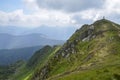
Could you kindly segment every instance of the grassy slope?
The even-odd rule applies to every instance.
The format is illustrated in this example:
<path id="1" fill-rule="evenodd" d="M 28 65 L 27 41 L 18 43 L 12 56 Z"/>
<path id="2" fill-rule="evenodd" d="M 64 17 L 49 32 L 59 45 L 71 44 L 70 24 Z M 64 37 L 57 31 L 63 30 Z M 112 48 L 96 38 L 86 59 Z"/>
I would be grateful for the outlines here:
<path id="1" fill-rule="evenodd" d="M 25 64 L 25 62 L 21 60 L 20 60 L 15 63 L 8 66 L 0 66 L 0 80 L 7 80 L 15 73 L 17 68 L 21 67 L 21 65 Z"/>
<path id="2" fill-rule="evenodd" d="M 25 80 L 29 80 L 31 77 L 32 76 L 37 72 L 47 63 L 49 59 L 51 59 L 54 55 L 60 48 L 60 46 L 55 46 L 57 47 L 54 47 L 50 53 L 44 57 L 43 56 L 43 60 L 39 61 L 39 65 L 38 63 L 37 65 L 34 70 L 34 71 L 31 75 L 26 77 Z"/>
<path id="3" fill-rule="evenodd" d="M 89 41 L 80 41 L 75 44 L 74 50 L 77 52 L 73 54 L 66 58 L 61 57 L 63 56 L 59 56 L 59 59 L 51 58 L 48 63 L 49 64 L 48 69 L 50 69 L 50 70 L 47 74 L 47 79 L 50 80 L 81 80 L 79 79 L 86 80 L 119 80 L 120 76 L 120 39 L 119 34 L 120 34 L 118 29 L 120 26 L 109 21 L 105 20 L 102 20 L 98 21 L 93 24 L 95 27 L 93 34 L 97 35 L 96 36 L 95 38 Z M 87 29 L 88 29 L 87 25 L 86 25 L 83 27 L 74 34 L 73 35 L 68 41 L 71 43 L 73 43 L 77 38 L 79 36 Z M 63 47 L 65 47 L 65 50 L 69 49 L 69 46 L 66 48 L 65 46 L 69 45 L 66 43 Z M 60 50 L 63 51 L 60 53 L 64 53 L 64 51 Z M 119 27 L 116 27 L 117 26 Z M 104 32 L 101 32 L 102 31 Z M 68 53 L 69 55 L 69 52 Z"/>
<path id="4" fill-rule="evenodd" d="M 12 76 L 10 75 L 14 73 L 14 69 L 7 66 L 0 66 L 0 80 L 7 80 L 9 76 Z"/>
<path id="5" fill-rule="evenodd" d="M 28 63 L 25 64 L 18 68 L 16 72 L 12 77 L 11 75 L 11 80 L 28 80 L 31 76 L 32 75 L 33 75 L 36 70 L 38 70 L 42 65 L 43 67 L 43 63 L 45 63 L 48 59 L 50 57 L 60 48 L 59 46 L 55 47 L 45 46 L 45 47 L 36 52 L 31 58 L 28 62 Z"/>
<path id="6" fill-rule="evenodd" d="M 79 44 L 78 47 L 78 48 L 84 52 L 85 49 L 85 51 L 87 50 L 86 54 L 89 55 L 90 53 L 95 54 L 90 60 L 86 61 L 84 61 L 85 57 L 82 61 L 83 62 L 85 62 L 79 66 L 81 66 L 81 67 L 85 68 L 85 70 L 79 69 L 78 69 L 73 72 L 75 72 L 74 74 L 72 73 L 65 76 L 63 76 L 57 79 L 60 80 L 81 80 L 79 79 L 86 80 L 119 80 L 120 78 L 120 45 L 117 44 L 120 44 L 120 37 L 118 36 L 119 32 L 117 31 L 112 31 L 112 30 L 116 29 L 115 30 L 117 29 L 109 23 L 107 22 L 103 22 L 105 23 L 99 24 L 95 23 L 96 29 L 97 27 L 96 31 L 101 30 L 105 30 L 109 29 L 110 31 L 108 31 L 104 33 L 103 32 L 104 37 L 101 37 L 99 36 L 95 39 L 89 42 L 84 42 Z M 77 63 L 81 63 L 77 61 L 81 61 L 81 57 L 80 57 L 73 63 L 79 64 Z M 90 48 L 92 49 L 87 49 L 87 47 L 88 45 L 93 46 L 93 45 L 95 46 Z M 74 65 L 74 67 L 76 67 L 79 65 Z M 110 38 L 114 38 L 111 40 L 110 42 Z M 82 57 L 84 57 L 83 55 Z M 103 24 L 105 25 L 102 25 Z M 81 46 L 83 47 L 80 47 Z"/>

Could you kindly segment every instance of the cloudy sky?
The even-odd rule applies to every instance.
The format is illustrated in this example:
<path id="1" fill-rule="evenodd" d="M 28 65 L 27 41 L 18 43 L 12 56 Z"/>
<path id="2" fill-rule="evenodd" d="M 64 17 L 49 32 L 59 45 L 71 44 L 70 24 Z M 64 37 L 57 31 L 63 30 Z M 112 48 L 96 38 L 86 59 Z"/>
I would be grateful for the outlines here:
<path id="1" fill-rule="evenodd" d="M 43 25 L 50 26 L 55 26 L 59 27 L 72 26 L 76 27 L 86 23 L 91 23 L 96 20 L 99 19 L 100 19 L 104 16 L 108 19 L 112 20 L 119 23 L 120 19 L 120 0 L 1 0 L 0 5 L 0 26 L 12 26 L 29 27 L 38 27 Z"/>

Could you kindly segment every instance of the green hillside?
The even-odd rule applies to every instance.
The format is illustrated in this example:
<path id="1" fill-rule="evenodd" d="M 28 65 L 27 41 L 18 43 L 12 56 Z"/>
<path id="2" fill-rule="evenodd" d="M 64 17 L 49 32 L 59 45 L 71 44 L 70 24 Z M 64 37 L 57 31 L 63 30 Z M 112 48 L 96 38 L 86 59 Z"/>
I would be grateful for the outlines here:
<path id="1" fill-rule="evenodd" d="M 10 78 L 10 80 L 26 80 L 30 78 L 30 76 L 34 74 L 34 72 L 38 70 L 40 66 L 41 67 L 44 65 L 41 63 L 45 63 L 49 58 L 50 57 L 59 49 L 59 46 L 53 46 L 55 47 L 47 46 L 46 46 L 36 52 L 30 59 L 27 63 L 24 64 L 20 67 L 16 69 L 16 73 L 13 74 Z"/>
<path id="2" fill-rule="evenodd" d="M 20 60 L 15 63 L 8 66 L 4 65 L 5 66 L 0 66 L 0 80 L 9 80 L 10 77 L 14 74 L 15 74 L 16 70 L 20 67 L 25 64 L 25 62 L 21 60 Z M 10 78 L 10 80 L 11 80 L 11 79 Z"/>
<path id="3" fill-rule="evenodd" d="M 40 68 L 44 66 L 44 62 L 45 64 L 49 59 L 50 58 L 55 54 L 58 49 L 59 51 L 60 46 L 52 46 L 54 47 L 48 46 L 46 46 L 42 48 L 34 53 L 34 54 L 27 62 L 25 61 L 21 61 L 23 60 L 18 61 L 15 63 L 8 66 L 0 66 L 0 80 L 29 80 L 32 75 L 34 75 L 34 73 L 40 69 Z"/>
<path id="4" fill-rule="evenodd" d="M 92 24 L 88 25 L 86 24 L 84 25 L 74 33 L 66 43 L 55 53 L 53 57 L 49 58 L 50 59 L 46 61 L 48 62 L 42 63 L 45 65 L 39 68 L 34 74 L 30 79 L 31 80 L 120 80 L 120 38 L 120 25 L 105 19 L 104 19 L 96 21 Z"/>

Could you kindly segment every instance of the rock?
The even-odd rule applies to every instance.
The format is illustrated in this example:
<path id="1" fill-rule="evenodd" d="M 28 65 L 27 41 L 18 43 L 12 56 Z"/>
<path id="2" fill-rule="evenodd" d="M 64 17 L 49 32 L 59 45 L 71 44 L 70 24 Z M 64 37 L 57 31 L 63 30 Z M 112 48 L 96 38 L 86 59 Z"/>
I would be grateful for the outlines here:
<path id="1" fill-rule="evenodd" d="M 94 25 L 91 25 L 89 29 L 95 30 L 94 29 Z"/>
<path id="2" fill-rule="evenodd" d="M 73 54 L 77 52 L 72 48 L 71 54 L 72 53 Z"/>
<path id="3" fill-rule="evenodd" d="M 64 57 L 67 58 L 68 58 L 70 54 L 68 54 Z"/>
<path id="4" fill-rule="evenodd" d="M 89 41 L 91 37 L 91 35 L 87 36 L 89 37 L 85 37 L 82 41 Z"/>
<path id="5" fill-rule="evenodd" d="M 62 57 L 66 56 L 64 55 L 66 54 L 62 52 Z"/>
<path id="6" fill-rule="evenodd" d="M 94 26 L 92 24 L 89 28 L 80 35 L 80 40 L 85 41 L 89 41 L 92 37 L 94 29 Z"/>
<path id="7" fill-rule="evenodd" d="M 93 39 L 97 36 L 93 35 L 92 38 Z"/>
<path id="8" fill-rule="evenodd" d="M 73 44 L 71 44 L 71 48 L 74 48 L 76 46 Z"/>

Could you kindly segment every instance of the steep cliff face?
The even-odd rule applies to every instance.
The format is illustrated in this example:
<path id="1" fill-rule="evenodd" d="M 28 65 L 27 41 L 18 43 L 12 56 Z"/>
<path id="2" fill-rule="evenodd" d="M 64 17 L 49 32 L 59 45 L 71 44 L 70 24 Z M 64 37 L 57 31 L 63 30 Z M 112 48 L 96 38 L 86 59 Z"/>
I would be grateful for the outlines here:
<path id="1" fill-rule="evenodd" d="M 99 20 L 90 25 L 84 25 L 74 33 L 66 43 L 57 51 L 53 57 L 49 59 L 47 63 L 44 64 L 44 66 L 32 76 L 31 80 L 47 80 L 45 79 L 52 80 L 69 80 L 71 79 L 76 80 L 83 79 L 81 80 L 88 79 L 93 79 L 93 80 L 98 76 L 98 79 L 95 80 L 100 80 L 100 79 L 104 80 L 108 80 L 107 78 L 111 79 L 114 78 L 117 80 L 118 77 L 119 79 L 120 77 L 120 68 L 117 67 L 120 67 L 120 44 L 120 25 L 105 19 L 101 19 L 103 20 Z M 100 74 L 104 74 L 102 76 L 95 75 L 99 73 L 100 68 L 104 70 Z M 92 75 L 90 71 L 93 71 L 94 74 Z M 107 77 L 103 76 L 105 74 L 107 74 Z M 85 73 L 86 74 L 81 74 L 81 73 Z M 107 71 L 104 72 L 104 71 L 105 70 Z M 117 75 L 117 78 L 115 76 Z M 114 77 L 109 77 L 112 76 Z M 98 69 L 98 73 L 97 72 Z M 87 75 L 87 79 L 86 77 Z M 115 70 L 112 70 L 113 69 Z M 105 73 L 106 72 L 108 73 Z M 77 75 L 79 76 L 76 76 Z"/>

